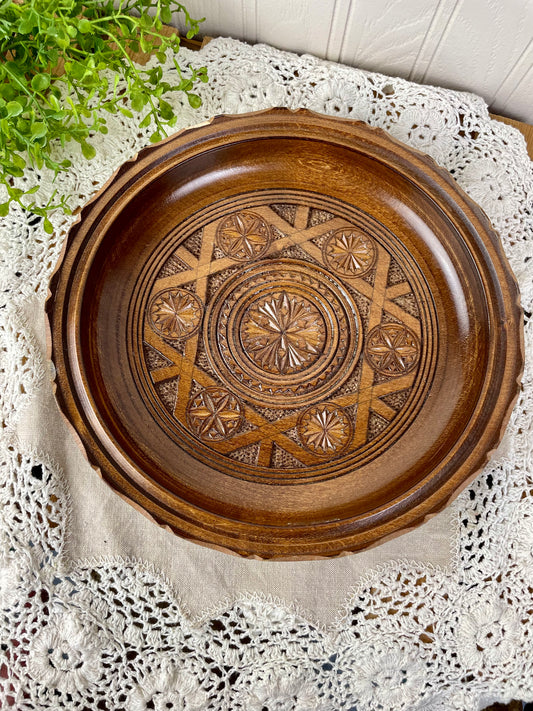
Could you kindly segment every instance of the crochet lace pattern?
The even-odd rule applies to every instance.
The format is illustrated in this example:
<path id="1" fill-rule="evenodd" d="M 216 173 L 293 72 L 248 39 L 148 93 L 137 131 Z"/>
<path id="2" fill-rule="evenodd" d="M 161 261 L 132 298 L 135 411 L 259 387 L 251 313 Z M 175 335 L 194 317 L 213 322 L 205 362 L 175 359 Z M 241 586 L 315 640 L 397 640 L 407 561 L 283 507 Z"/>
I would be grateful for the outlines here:
<path id="1" fill-rule="evenodd" d="M 48 281 L 74 217 L 53 214 L 54 235 L 45 235 L 41 219 L 16 207 L 1 221 L 0 280 L 0 552 L 0 706 L 21 711 L 60 709 L 119 711 L 171 710 L 316 711 L 352 710 L 471 711 L 495 700 L 533 699 L 533 399 L 533 371 L 528 358 L 521 391 L 504 442 L 496 457 L 454 504 L 457 526 L 454 561 L 448 570 L 401 560 L 367 571 L 329 628 L 319 626 L 297 609 L 252 591 L 194 620 L 180 604 L 178 592 L 148 563 L 130 560 L 73 561 L 68 555 L 69 491 L 53 451 L 40 451 L 17 431 L 17 421 L 41 388 L 52 388 L 49 367 L 23 312 L 29 299 L 46 299 Z M 498 231 L 521 289 L 525 318 L 526 355 L 533 354 L 533 172 L 521 133 L 490 118 L 485 103 L 474 95 L 429 87 L 259 45 L 252 47 L 230 39 L 217 39 L 198 53 L 182 50 L 182 64 L 207 65 L 210 82 L 201 88 L 204 105 L 197 113 L 175 97 L 179 118 L 176 130 L 221 113 L 245 112 L 274 106 L 303 107 L 323 113 L 366 121 L 433 157 L 485 211 Z M 146 145 L 153 128 L 141 129 L 121 115 L 109 117 L 109 134 L 96 137 L 97 158 L 87 163 L 74 146 L 66 146 L 73 168 L 56 180 L 45 170 L 28 170 L 19 182 L 69 194 L 72 209 L 83 205 L 122 163 Z M 163 77 L 172 84 L 173 64 L 168 61 Z"/>

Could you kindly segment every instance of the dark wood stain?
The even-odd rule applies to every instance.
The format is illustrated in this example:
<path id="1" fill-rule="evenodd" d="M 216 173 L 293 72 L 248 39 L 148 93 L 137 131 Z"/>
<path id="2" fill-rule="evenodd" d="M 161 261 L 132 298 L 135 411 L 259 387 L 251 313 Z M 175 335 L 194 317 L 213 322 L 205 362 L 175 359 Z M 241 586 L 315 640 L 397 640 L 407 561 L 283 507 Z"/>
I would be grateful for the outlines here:
<path id="1" fill-rule="evenodd" d="M 243 116 L 221 117 L 145 150 L 124 166 L 84 210 L 69 236 L 62 261 L 52 280 L 47 308 L 59 406 L 78 434 L 90 461 L 117 492 L 155 521 L 190 540 L 248 557 L 291 559 L 337 556 L 371 546 L 419 524 L 443 508 L 476 475 L 500 440 L 518 391 L 523 364 L 522 318 L 518 290 L 498 238 L 485 215 L 432 160 L 365 124 L 278 109 Z"/>

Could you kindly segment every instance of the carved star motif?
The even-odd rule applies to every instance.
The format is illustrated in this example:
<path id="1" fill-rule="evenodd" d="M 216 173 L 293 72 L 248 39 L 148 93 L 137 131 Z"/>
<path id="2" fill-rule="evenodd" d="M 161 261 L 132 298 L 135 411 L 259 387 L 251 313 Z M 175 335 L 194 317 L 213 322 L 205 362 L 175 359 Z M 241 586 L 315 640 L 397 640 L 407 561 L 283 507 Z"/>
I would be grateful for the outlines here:
<path id="1" fill-rule="evenodd" d="M 351 439 L 352 431 L 351 420 L 342 407 L 327 403 L 309 407 L 300 418 L 298 428 L 300 438 L 305 447 L 316 454 L 325 455 L 341 451 L 345 448 Z"/>
<path id="2" fill-rule="evenodd" d="M 299 371 L 315 362 L 322 352 L 326 336 L 323 318 L 315 305 L 305 298 L 282 291 L 270 297 L 263 298 L 251 306 L 246 317 L 241 326 L 241 336 L 244 349 L 248 356 L 259 366 L 270 373 L 288 374 Z"/>
<path id="3" fill-rule="evenodd" d="M 323 249 L 323 256 L 326 263 L 333 271 L 342 276 L 359 277 L 367 273 L 374 265 L 376 258 L 376 248 L 372 239 L 367 235 L 357 230 L 344 229 L 334 232 L 327 240 Z"/>
<path id="4" fill-rule="evenodd" d="M 394 376 L 402 375 L 411 371 L 415 368 L 418 362 L 420 349 L 418 339 L 415 334 L 402 324 L 390 323 L 375 327 L 369 334 L 365 350 L 365 354 L 370 365 L 379 373 L 383 375 Z"/>
<path id="5" fill-rule="evenodd" d="M 149 318 L 152 326 L 157 333 L 165 338 L 174 339 L 188 338 L 196 332 L 200 324 L 203 312 L 203 305 L 199 298 L 194 294 L 184 289 L 170 289 L 156 295 L 149 306 Z"/>
<path id="6" fill-rule="evenodd" d="M 187 418 L 190 429 L 196 436 L 205 441 L 215 441 L 227 439 L 239 429 L 243 418 L 242 408 L 239 400 L 225 388 L 211 387 L 202 390 L 190 399 L 187 409 Z"/>
<path id="7" fill-rule="evenodd" d="M 222 221 L 217 228 L 216 241 L 219 248 L 229 257 L 237 261 L 250 261 L 263 255 L 269 247 L 271 239 L 271 232 L 269 227 L 261 217 L 252 212 L 242 211 L 231 214 Z"/>

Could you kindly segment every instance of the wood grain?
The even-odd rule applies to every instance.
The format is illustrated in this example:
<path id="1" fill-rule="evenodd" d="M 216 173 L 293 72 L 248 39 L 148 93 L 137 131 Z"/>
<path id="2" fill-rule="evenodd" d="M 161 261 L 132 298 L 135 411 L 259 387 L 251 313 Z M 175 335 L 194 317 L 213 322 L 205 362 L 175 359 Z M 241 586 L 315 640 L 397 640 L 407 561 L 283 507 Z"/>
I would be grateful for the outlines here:
<path id="1" fill-rule="evenodd" d="M 70 233 L 62 265 L 54 275 L 48 307 L 60 406 L 78 433 L 90 459 L 111 485 L 160 523 L 197 542 L 247 556 L 285 559 L 333 556 L 367 547 L 420 523 L 440 509 L 474 477 L 500 439 L 517 393 L 522 364 L 522 323 L 517 290 L 500 245 L 485 216 L 433 161 L 363 124 L 279 109 L 245 116 L 218 118 L 141 152 L 82 212 L 81 220 Z"/>

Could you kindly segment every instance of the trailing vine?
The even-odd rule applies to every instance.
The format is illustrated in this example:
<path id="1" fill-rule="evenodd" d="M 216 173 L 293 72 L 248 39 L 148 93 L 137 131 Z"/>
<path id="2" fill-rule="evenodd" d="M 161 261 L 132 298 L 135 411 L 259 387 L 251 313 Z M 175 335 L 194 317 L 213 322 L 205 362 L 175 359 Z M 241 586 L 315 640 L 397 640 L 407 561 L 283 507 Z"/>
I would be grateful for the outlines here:
<path id="1" fill-rule="evenodd" d="M 79 143 L 83 156 L 90 160 L 96 152 L 90 138 L 97 133 L 107 133 L 106 113 L 120 113 L 129 118 L 139 115 L 139 129 L 154 125 L 150 141 L 158 142 L 176 122 L 174 110 L 166 98 L 170 92 L 184 92 L 192 108 L 199 108 L 202 98 L 193 90 L 198 81 L 207 82 L 206 68 L 180 67 L 177 55 L 180 44 L 178 30 L 169 36 L 163 30 L 179 13 L 183 14 L 188 38 L 198 33 L 199 21 L 192 19 L 184 6 L 171 0 L 122 0 L 115 6 L 111 0 L 0 0 L 0 180 L 7 198 L 0 205 L 0 217 L 8 214 L 11 203 L 17 203 L 43 218 L 46 232 L 53 231 L 48 212 L 58 207 L 69 213 L 67 197 L 54 192 L 45 204 L 39 204 L 33 196 L 39 189 L 39 185 L 26 189 L 15 179 L 22 178 L 27 167 L 50 168 L 55 175 L 70 168 L 70 161 L 60 158 L 58 148 L 71 141 Z M 173 84 L 163 80 L 162 65 L 170 52 L 177 72 L 178 82 Z M 156 64 L 145 68 L 132 61 L 131 54 L 139 51 L 156 56 Z"/>

